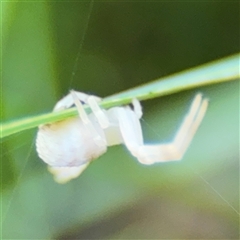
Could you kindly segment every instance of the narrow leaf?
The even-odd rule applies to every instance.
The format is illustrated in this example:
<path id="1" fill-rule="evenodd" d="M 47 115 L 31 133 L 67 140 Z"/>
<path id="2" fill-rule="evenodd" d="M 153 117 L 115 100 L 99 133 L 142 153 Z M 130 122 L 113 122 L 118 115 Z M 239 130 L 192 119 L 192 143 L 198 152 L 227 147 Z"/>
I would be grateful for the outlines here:
<path id="1" fill-rule="evenodd" d="M 240 54 L 236 54 L 229 57 L 205 64 L 201 66 L 186 70 L 182 72 L 165 77 L 146 84 L 111 96 L 104 99 L 101 104 L 102 107 L 107 108 L 130 103 L 133 98 L 136 98 L 140 100 L 145 100 L 178 92 L 185 90 L 222 82 L 235 80 L 239 80 L 240 76 L 239 67 Z M 0 126 L 1 132 L 1 138 L 5 137 L 18 132 L 36 127 L 41 124 L 44 124 L 62 120 L 72 116 L 76 116 L 77 114 L 76 107 L 59 112 L 43 114 L 38 116 L 33 116 L 1 124 Z M 89 110 L 87 106 L 85 110 Z"/>

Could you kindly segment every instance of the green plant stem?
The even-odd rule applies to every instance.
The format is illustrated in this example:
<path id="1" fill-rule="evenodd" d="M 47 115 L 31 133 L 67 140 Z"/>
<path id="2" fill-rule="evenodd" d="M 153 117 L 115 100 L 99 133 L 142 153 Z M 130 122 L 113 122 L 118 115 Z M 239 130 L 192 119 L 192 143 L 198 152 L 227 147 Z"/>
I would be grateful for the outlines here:
<path id="1" fill-rule="evenodd" d="M 162 78 L 146 84 L 111 96 L 106 98 L 101 102 L 101 107 L 106 108 L 127 104 L 131 102 L 134 97 L 140 100 L 145 100 L 178 92 L 185 90 L 207 85 L 223 82 L 237 80 L 240 78 L 239 67 L 240 54 L 236 54 L 229 57 L 209 63 L 175 74 Z M 0 125 L 1 134 L 1 138 L 5 137 L 18 132 L 36 127 L 40 125 L 62 120 L 77 115 L 76 107 L 59 112 L 53 112 L 36 116 L 32 116 L 22 119 L 7 122 Z M 89 110 L 87 106 L 85 110 Z"/>

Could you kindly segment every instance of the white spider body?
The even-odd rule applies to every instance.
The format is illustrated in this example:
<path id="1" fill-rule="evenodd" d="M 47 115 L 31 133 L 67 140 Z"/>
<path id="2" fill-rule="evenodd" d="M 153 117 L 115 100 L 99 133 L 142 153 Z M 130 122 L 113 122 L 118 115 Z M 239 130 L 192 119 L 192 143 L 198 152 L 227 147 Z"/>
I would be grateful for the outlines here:
<path id="1" fill-rule="evenodd" d="M 42 149 L 42 151 L 39 151 L 39 155 L 45 162 L 51 166 L 56 167 L 64 167 L 79 166 L 86 163 L 91 160 L 97 158 L 104 153 L 107 149 L 107 145 L 98 145 L 92 140 L 93 136 L 89 130 L 85 128 L 80 118 L 75 117 L 53 124 L 49 124 L 41 126 L 37 138 L 37 145 L 38 149 Z M 99 126 L 95 128 L 101 137 L 105 138 L 103 131 Z M 89 118 L 93 117 L 90 114 Z"/>
<path id="2" fill-rule="evenodd" d="M 80 175 L 81 173 L 93 159 L 97 158 L 107 151 L 107 147 L 110 146 L 123 143 L 137 160 L 144 164 L 150 164 L 181 159 L 188 147 L 206 111 L 208 102 L 206 99 L 202 100 L 201 94 L 196 95 L 189 112 L 185 118 L 174 139 L 173 142 L 166 144 L 144 145 L 140 120 L 142 112 L 140 103 L 135 98 L 133 101 L 133 110 L 129 106 L 121 107 L 114 107 L 107 110 L 101 109 L 97 103 L 102 100 L 95 96 L 91 96 L 79 92 L 71 91 L 71 93 L 58 102 L 55 106 L 53 111 L 60 111 L 76 104 L 79 116 L 50 124 L 41 125 L 38 132 L 36 142 L 37 151 L 40 158 L 49 165 L 49 171 L 54 174 L 55 180 L 60 183 L 64 183 Z M 83 103 L 90 106 L 92 113 L 88 114 L 84 111 Z"/>

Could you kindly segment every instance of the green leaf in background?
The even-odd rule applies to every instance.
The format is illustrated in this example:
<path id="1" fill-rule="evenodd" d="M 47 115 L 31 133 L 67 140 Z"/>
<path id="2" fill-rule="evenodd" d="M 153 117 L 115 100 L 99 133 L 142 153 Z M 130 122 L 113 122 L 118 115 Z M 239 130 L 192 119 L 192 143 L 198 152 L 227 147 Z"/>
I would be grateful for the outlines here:
<path id="1" fill-rule="evenodd" d="M 46 1 L 36 2 L 2 2 L 2 21 L 3 37 L 1 117 L 4 124 L 18 123 L 17 132 L 1 139 L 1 211 L 1 239 L 239 239 L 239 80 L 239 13 L 239 2 L 233 2 L 133 2 L 104 2 L 94 1 L 90 17 L 89 12 L 90 2 L 52 2 Z M 172 139 L 196 92 L 202 92 L 209 100 L 209 109 L 190 147 L 182 161 L 148 166 L 143 166 L 136 161 L 123 146 L 110 147 L 107 153 L 92 163 L 86 171 L 77 179 L 65 185 L 56 184 L 46 169 L 46 165 L 39 159 L 35 151 L 36 128 L 20 131 L 19 126 L 30 127 L 49 121 L 57 120 L 55 114 L 49 113 L 56 102 L 69 92 L 69 88 L 104 97 L 105 107 L 129 102 L 134 95 L 149 101 L 142 101 L 144 113 L 142 124 L 145 142 L 163 142 Z M 76 59 L 87 22 L 85 38 L 77 63 Z M 60 119 L 75 113 L 75 109 L 60 113 Z M 21 121 L 26 117 L 31 121 L 25 125 Z M 154 79 L 162 80 L 153 83 L 149 81 Z"/>

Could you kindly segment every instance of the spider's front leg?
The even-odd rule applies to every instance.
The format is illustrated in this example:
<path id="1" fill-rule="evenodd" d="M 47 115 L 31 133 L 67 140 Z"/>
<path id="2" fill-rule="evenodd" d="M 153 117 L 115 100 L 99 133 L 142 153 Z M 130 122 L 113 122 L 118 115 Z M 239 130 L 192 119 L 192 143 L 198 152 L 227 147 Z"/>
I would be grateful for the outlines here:
<path id="1" fill-rule="evenodd" d="M 144 145 L 142 137 L 142 132 L 140 124 L 136 116 L 134 116 L 133 112 L 128 112 L 128 110 L 121 109 L 118 111 L 118 115 L 120 127 L 125 144 L 129 150 L 138 160 L 140 162 L 144 164 L 152 164 L 158 162 L 164 162 L 168 161 L 181 160 L 183 156 L 190 144 L 204 116 L 207 109 L 208 103 L 208 99 L 202 99 L 202 94 L 197 94 L 193 101 L 189 111 L 178 131 L 174 139 L 171 143 L 164 144 L 148 145 Z"/>
<path id="2" fill-rule="evenodd" d="M 95 116 L 98 120 L 102 128 L 107 128 L 109 124 L 108 120 L 102 109 L 100 108 L 98 104 L 101 100 L 102 99 L 96 96 L 86 94 L 82 92 L 78 92 L 73 90 L 71 90 L 69 94 L 61 99 L 57 103 L 54 107 L 53 111 L 60 111 L 69 108 L 74 105 L 76 105 L 78 109 L 79 114 L 82 120 L 87 124 L 89 122 L 87 114 L 84 109 L 83 104 L 88 104 Z"/>
<path id="3" fill-rule="evenodd" d="M 73 89 L 70 93 L 58 101 L 54 107 L 53 111 L 60 111 L 69 108 L 75 104 L 71 92 L 74 92 L 78 100 L 85 104 L 86 102 L 87 104 L 87 100 L 89 97 L 89 95 L 82 92 L 73 91 Z M 99 99 L 99 100 L 101 99 L 95 96 L 94 97 Z"/>
<path id="4" fill-rule="evenodd" d="M 54 107 L 54 111 L 58 111 L 60 109 L 64 108 L 68 108 L 74 104 L 77 108 L 79 116 L 83 122 L 85 126 L 91 133 L 93 135 L 93 139 L 96 143 L 98 146 L 106 145 L 106 141 L 105 140 L 96 130 L 94 126 L 84 108 L 84 107 L 83 103 L 88 104 L 91 110 L 97 119 L 100 125 L 103 129 L 108 127 L 109 125 L 108 119 L 101 108 L 100 108 L 98 104 L 101 100 L 101 98 L 72 90 L 71 89 L 70 94 L 69 94 L 58 102 Z"/>

